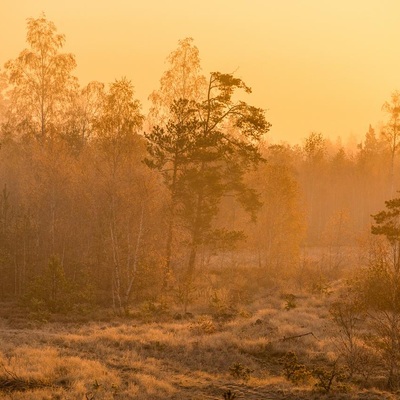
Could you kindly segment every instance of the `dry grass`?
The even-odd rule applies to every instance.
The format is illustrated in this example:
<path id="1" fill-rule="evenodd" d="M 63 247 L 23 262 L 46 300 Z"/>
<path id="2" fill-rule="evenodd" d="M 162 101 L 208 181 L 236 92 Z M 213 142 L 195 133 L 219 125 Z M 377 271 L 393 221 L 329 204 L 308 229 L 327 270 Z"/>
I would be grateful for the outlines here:
<path id="1" fill-rule="evenodd" d="M 321 354 L 327 355 L 334 351 L 329 333 L 333 329 L 328 314 L 329 298 L 296 295 L 296 307 L 287 311 L 280 293 L 258 300 L 248 307 L 246 312 L 226 321 L 214 318 L 210 315 L 195 315 L 192 319 L 163 321 L 115 320 L 104 322 L 69 323 L 53 322 L 37 324 L 27 320 L 16 325 L 12 319 L 0 318 L 0 367 L 0 398 L 17 399 L 89 399 L 93 400 L 112 399 L 223 399 L 223 393 L 229 390 L 237 394 L 237 398 L 304 399 L 321 398 L 321 394 L 315 392 L 311 384 L 296 387 L 282 376 L 279 358 L 288 351 L 294 351 L 305 359 Z M 391 398 L 388 394 L 377 392 L 362 393 L 350 388 L 350 393 L 325 397 L 341 399 L 378 399 Z M 245 378 L 231 376 L 230 369 L 235 364 L 240 365 L 252 372 Z M 1 387 L 1 378 L 19 378 L 20 387 Z M 286 340 L 281 339 L 311 331 L 316 335 Z"/>

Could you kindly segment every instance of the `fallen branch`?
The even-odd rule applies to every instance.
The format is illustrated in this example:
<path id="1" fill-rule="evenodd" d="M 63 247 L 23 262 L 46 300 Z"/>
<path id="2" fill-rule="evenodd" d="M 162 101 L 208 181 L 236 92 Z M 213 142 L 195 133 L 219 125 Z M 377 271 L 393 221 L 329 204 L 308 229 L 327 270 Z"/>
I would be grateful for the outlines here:
<path id="1" fill-rule="evenodd" d="M 5 366 L 1 366 L 4 372 L 4 376 L 0 376 L 0 391 L 4 391 L 8 392 L 19 391 L 23 392 L 24 391 L 37 389 L 47 387 L 51 387 L 51 385 L 41 380 L 29 378 L 30 379 L 24 379 L 17 376 L 14 372 L 7 370 Z"/>
<path id="2" fill-rule="evenodd" d="M 48 387 L 51 387 L 51 385 L 39 380 L 33 379 L 16 379 L 0 377 L 0 391 L 6 391 L 10 392 L 15 391 L 24 391 L 31 390 Z"/>
<path id="3" fill-rule="evenodd" d="M 314 332 L 307 332 L 307 333 L 291 336 L 282 338 L 282 339 L 279 340 L 281 341 L 285 341 L 293 339 L 295 339 L 310 335 L 314 337 L 314 338 L 318 340 L 318 338 L 312 333 Z"/>

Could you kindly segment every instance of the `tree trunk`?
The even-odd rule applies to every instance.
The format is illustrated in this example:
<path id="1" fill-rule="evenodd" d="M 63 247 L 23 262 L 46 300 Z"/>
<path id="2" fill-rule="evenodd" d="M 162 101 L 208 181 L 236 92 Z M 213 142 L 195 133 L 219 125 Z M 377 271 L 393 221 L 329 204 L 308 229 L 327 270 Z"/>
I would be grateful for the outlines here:
<path id="1" fill-rule="evenodd" d="M 137 238 L 132 270 L 127 272 L 130 273 L 130 278 L 127 289 L 125 294 L 124 303 L 124 308 L 125 314 L 128 314 L 128 307 L 131 294 L 134 281 L 136 276 L 137 270 L 137 262 L 138 264 L 140 246 L 143 232 L 144 209 L 144 207 L 142 203 L 141 214 L 139 224 L 139 229 Z"/>
<path id="2" fill-rule="evenodd" d="M 171 187 L 172 194 L 171 195 L 171 204 L 167 230 L 166 256 L 166 260 L 163 279 L 163 291 L 168 290 L 169 280 L 171 272 L 172 245 L 173 243 L 173 231 L 175 219 L 176 195 L 176 185 L 178 169 L 178 156 L 176 151 L 175 153 L 173 163 L 173 173 Z"/>

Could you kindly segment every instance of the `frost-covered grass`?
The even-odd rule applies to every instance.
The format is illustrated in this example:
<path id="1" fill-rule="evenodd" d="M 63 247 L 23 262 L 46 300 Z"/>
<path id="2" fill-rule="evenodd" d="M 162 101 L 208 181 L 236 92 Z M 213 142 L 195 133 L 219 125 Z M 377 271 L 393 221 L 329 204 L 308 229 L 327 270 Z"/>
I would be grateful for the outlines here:
<path id="1" fill-rule="evenodd" d="M 223 393 L 229 389 L 245 398 L 289 398 L 288 393 L 299 399 L 321 398 L 322 394 L 315 394 L 312 381 L 296 386 L 284 378 L 279 360 L 287 351 L 294 351 L 304 358 L 311 358 L 317 354 L 333 354 L 332 337 L 333 327 L 328 311 L 331 300 L 329 296 L 314 296 L 296 292 L 295 307 L 285 310 L 285 294 L 277 290 L 246 304 L 234 317 L 220 318 L 203 308 L 194 309 L 193 316 L 176 320 L 172 310 L 168 316 L 124 319 L 115 318 L 99 322 L 74 322 L 68 321 L 38 322 L 19 314 L 17 322 L 3 310 L 0 322 L 0 377 L 17 378 L 24 382 L 43 382 L 43 387 L 4 391 L 0 393 L 10 399 L 174 399 L 223 399 Z M 390 398 L 378 392 L 369 391 L 370 397 L 358 397 L 356 388 L 349 388 L 349 393 L 329 398 Z M 231 369 L 235 365 L 250 371 L 248 376 L 234 376 Z M 308 332 L 314 334 L 295 339 L 290 338 Z"/>

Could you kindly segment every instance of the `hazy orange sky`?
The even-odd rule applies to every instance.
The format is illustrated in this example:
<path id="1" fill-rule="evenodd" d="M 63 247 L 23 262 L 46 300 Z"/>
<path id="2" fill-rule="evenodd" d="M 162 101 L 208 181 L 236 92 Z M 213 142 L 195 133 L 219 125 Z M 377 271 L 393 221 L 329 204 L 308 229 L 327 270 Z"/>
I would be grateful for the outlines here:
<path id="1" fill-rule="evenodd" d="M 268 118 L 273 125 L 270 136 L 280 141 L 299 142 L 312 131 L 320 132 L 334 140 L 338 136 L 346 138 L 353 134 L 361 139 L 370 124 L 375 125 L 386 117 L 380 108 L 394 90 L 400 89 L 400 53 L 398 46 L 400 35 L 400 0 L 210 0 L 112 0 L 0 0 L 0 65 L 17 55 L 25 47 L 26 17 L 39 17 L 42 11 L 56 24 L 59 32 L 66 35 L 65 51 L 75 53 L 78 66 L 76 73 L 82 85 L 94 80 L 106 82 L 125 76 L 132 80 L 145 112 L 148 106 L 147 97 L 158 85 L 162 72 L 166 69 L 165 58 L 177 45 L 179 39 L 192 36 L 199 49 L 204 73 L 212 71 L 235 72 L 253 89 L 253 94 L 245 99 L 250 103 L 268 110 Z"/>

